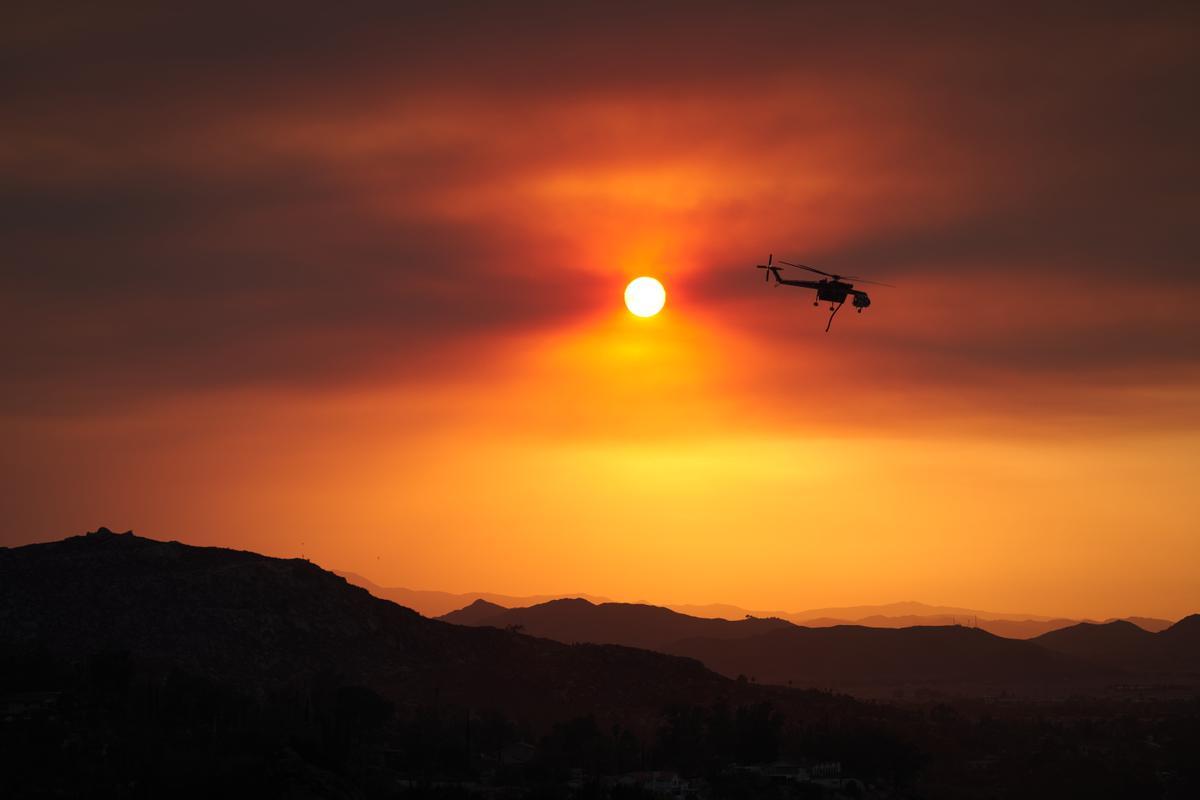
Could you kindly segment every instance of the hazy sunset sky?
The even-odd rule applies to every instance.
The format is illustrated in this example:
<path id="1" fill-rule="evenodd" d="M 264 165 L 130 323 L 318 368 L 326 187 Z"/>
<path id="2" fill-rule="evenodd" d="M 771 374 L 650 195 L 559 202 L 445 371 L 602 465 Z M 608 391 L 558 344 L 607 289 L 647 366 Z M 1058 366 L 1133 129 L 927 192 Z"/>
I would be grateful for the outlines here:
<path id="1" fill-rule="evenodd" d="M 1180 616 L 1200 610 L 1200 18 L 1197 4 L 763 3 L 434 3 L 386 3 L 354 15 L 335 7 L 37 3 L 5 14 L 0 30 L 0 284 L 3 374 L 0 545 L 55 539 L 98 527 L 305 558 L 390 586 L 515 594 L 585 592 L 621 599 L 785 609 L 908 600 L 1047 614 Z M 888 282 L 861 317 L 844 308 L 828 333 L 808 291 L 767 287 L 755 267 L 769 255 Z M 643 273 L 663 281 L 668 304 L 656 318 L 634 318 L 621 301 L 626 282 Z"/>

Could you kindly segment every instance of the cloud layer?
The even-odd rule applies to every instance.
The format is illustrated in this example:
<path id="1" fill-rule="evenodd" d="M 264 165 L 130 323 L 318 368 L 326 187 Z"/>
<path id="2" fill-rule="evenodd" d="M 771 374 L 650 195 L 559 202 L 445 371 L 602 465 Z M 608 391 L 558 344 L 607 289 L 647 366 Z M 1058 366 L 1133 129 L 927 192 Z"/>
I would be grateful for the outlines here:
<path id="1" fill-rule="evenodd" d="M 1112 537 L 1112 559 L 1137 556 L 1133 534 L 1113 532 L 1121 512 L 1088 494 L 1176 497 L 1181 454 L 1200 426 L 1200 196 L 1199 17 L 1195 4 L 1059 3 L 993 7 L 955 3 L 653 3 L 616 11 L 610 3 L 385 3 L 351 12 L 322 5 L 33 4 L 0 29 L 0 349 L 6 482 L 24 499 L 0 532 L 6 542 L 90 527 L 111 508 L 152 524 L 229 531 L 237 543 L 294 555 L 284 528 L 324 542 L 333 565 L 367 572 L 381 530 L 421 522 L 430 535 L 405 539 L 448 589 L 487 576 L 453 571 L 497 529 L 522 531 L 513 544 L 542 565 L 507 587 L 520 593 L 563 589 L 538 578 L 579 558 L 573 588 L 617 595 L 625 564 L 644 544 L 606 539 L 604 525 L 637 539 L 656 526 L 694 548 L 696 582 L 664 598 L 789 604 L 782 572 L 775 597 L 754 596 L 755 584 L 704 583 L 729 556 L 716 529 L 759 514 L 758 473 L 800 471 L 816 488 L 795 492 L 832 530 L 868 531 L 886 553 L 927 546 L 933 573 L 948 537 L 992 514 L 979 539 L 1022 569 L 1033 538 L 1006 545 L 1024 510 L 994 508 L 1008 496 L 1035 497 L 1045 526 L 1081 548 L 1095 530 Z M 843 310 L 829 335 L 807 292 L 767 289 L 753 266 L 769 254 L 888 282 L 861 318 Z M 661 277 L 669 294 L 663 316 L 637 324 L 619 306 L 624 282 L 643 272 Z M 780 542 L 803 521 L 773 511 L 755 545 L 781 565 L 796 553 Z M 829 588 L 853 573 L 856 553 L 805 543 L 814 565 L 827 553 Z M 1177 546 L 1187 500 L 1145 523 L 1168 550 Z M 1176 588 L 1173 610 L 1196 599 L 1185 577 L 1160 564 L 1145 569 Z M 594 512 L 575 552 L 555 537 L 584 508 Z M 477 488 L 480 511 L 466 510 L 453 487 L 465 470 Z M 867 475 L 886 498 L 860 509 L 855 478 Z M 1063 478 L 1054 464 L 1111 466 L 1093 477 Z M 620 516 L 620 496 L 644 500 L 646 524 Z M 324 531 L 333 519 L 371 533 L 344 541 Z M 861 595 L 811 597 L 810 605 L 876 601 Z M 1066 543 L 1046 556 L 1066 573 L 1074 552 Z M 923 488 L 922 468 L 945 483 L 945 492 Z M 825 452 L 845 446 L 852 452 L 825 469 Z M 1059 496 L 1090 512 L 1062 517 Z M 1025 470 L 1011 443 L 1029 443 Z M 111 475 L 97 451 L 125 466 Z M 611 575 L 587 570 L 615 559 Z"/>

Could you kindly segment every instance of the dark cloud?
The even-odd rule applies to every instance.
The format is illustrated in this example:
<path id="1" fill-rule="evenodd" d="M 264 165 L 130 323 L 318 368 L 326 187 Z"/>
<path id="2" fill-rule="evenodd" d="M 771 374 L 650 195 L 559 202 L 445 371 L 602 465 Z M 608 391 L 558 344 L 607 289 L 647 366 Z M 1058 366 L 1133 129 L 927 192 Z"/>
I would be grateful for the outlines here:
<path id="1" fill-rule="evenodd" d="M 578 309 L 590 281 L 553 272 L 545 259 L 540 273 L 504 254 L 531 250 L 519 237 L 460 223 L 380 219 L 343 188 L 299 170 L 225 180 L 149 180 L 9 193 L 0 204 L 11 209 L 2 228 L 11 249 L 2 281 L 9 306 L 2 323 L 9 405 L 25 408 L 118 400 L 155 394 L 268 383 L 305 385 L 354 380 L 386 368 L 392 381 L 430 379 L 465 367 L 457 352 L 473 339 L 547 325 Z M 86 398 L 70 390 L 89 386 Z"/>
<path id="2" fill-rule="evenodd" d="M 697 267 L 688 291 L 742 331 L 772 327 L 730 304 L 757 290 L 744 263 L 768 250 L 900 283 L 917 297 L 928 280 L 970 299 L 943 330 L 905 329 L 910 317 L 885 318 L 887 340 L 847 339 L 863 365 L 904 364 L 909 378 L 933 385 L 971 382 L 971 376 L 1139 374 L 1193 380 L 1198 324 L 1175 313 L 1146 323 L 1130 315 L 1078 314 L 999 338 L 977 320 L 971 306 L 996 302 L 977 288 L 1002 269 L 1039 304 L 1129 279 L 1131 297 L 1150 305 L 1158 292 L 1200 295 L 1198 211 L 1197 15 L 1193 5 L 1069 4 L 997 9 L 956 4 L 759 4 L 649 4 L 615 14 L 610 4 L 389 3 L 358 13 L 320 7 L 31 6 L 0 34 L 0 89 L 6 96 L 0 145 L 0 222 L 7 404 L 25 410 L 71 402 L 77 387 L 105 387 L 114 400 L 259 383 L 332 384 L 386 374 L 395 380 L 424 380 L 479 368 L 478 354 L 507 333 L 548 329 L 594 307 L 601 279 L 572 263 L 571 240 L 659 219 L 696 230 L 712 260 Z M 673 159 L 711 167 L 713 189 L 679 211 L 611 211 L 603 195 L 560 219 L 562 199 L 531 194 L 528 179 L 580 169 L 615 173 Z M 840 220 L 840 234 L 822 234 L 817 219 Z M 735 184 L 747 175 L 763 176 L 757 189 Z"/>

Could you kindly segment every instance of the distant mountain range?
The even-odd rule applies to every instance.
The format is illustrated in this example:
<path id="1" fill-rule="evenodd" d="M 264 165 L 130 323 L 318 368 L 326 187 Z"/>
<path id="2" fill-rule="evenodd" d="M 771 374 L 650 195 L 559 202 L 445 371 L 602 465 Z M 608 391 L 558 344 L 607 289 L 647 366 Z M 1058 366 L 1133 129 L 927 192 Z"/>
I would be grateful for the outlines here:
<path id="1" fill-rule="evenodd" d="M 412 609 L 427 617 L 438 617 L 466 606 L 477 600 L 482 600 L 505 608 L 524 607 L 559 599 L 564 595 L 544 595 L 514 596 L 485 592 L 459 594 L 432 590 L 417 590 L 400 587 L 383 587 L 356 573 L 334 570 L 333 572 L 354 585 L 365 589 L 375 596 Z M 585 594 L 571 595 L 597 603 L 609 602 L 610 598 Z"/>
<path id="2" fill-rule="evenodd" d="M 730 677 L 747 676 L 766 683 L 848 688 L 912 683 L 1011 686 L 1041 684 L 1082 686 L 1127 680 L 1136 673 L 1188 675 L 1200 672 L 1200 637 L 1196 633 L 1198 617 L 1190 617 L 1156 634 L 1125 621 L 1074 624 L 1025 642 L 999 636 L 979 628 L 958 625 L 891 627 L 852 625 L 801 626 L 780 618 L 710 619 L 645 604 L 592 603 L 582 599 L 565 599 L 509 610 L 481 600 L 441 618 L 455 624 L 498 627 L 562 641 L 619 644 L 697 658 L 713 669 Z"/>
<path id="3" fill-rule="evenodd" d="M 851 624 L 869 627 L 890 628 L 900 628 L 918 626 L 964 625 L 981 629 L 1005 638 L 1028 639 L 1056 630 L 1079 624 L 1081 620 L 1064 618 L 1042 619 L 996 619 L 967 615 L 930 615 L 895 616 L 873 615 L 857 619 L 815 618 L 801 620 L 797 623 L 809 627 L 826 627 Z M 1170 628 L 1171 621 L 1142 617 L 1125 618 L 1134 624 L 1154 632 Z"/>
<path id="4" fill-rule="evenodd" d="M 856 625 L 885 628 L 900 628 L 918 626 L 970 625 L 1007 638 L 1026 639 L 1083 622 L 1097 621 L 1042 616 L 1023 613 L 993 612 L 957 607 L 928 605 L 911 600 L 892 604 L 822 608 L 796 612 L 751 610 L 728 604 L 666 604 L 661 607 L 692 617 L 737 620 L 748 617 L 781 619 L 809 627 L 829 627 L 839 625 Z M 595 595 L 552 595 L 512 596 L 486 592 L 457 594 L 445 592 L 382 587 L 355 573 L 338 571 L 338 575 L 384 599 L 388 599 L 431 617 L 442 617 L 450 612 L 463 609 L 479 599 L 503 609 L 528 607 L 562 599 L 584 599 L 597 604 L 612 602 L 609 598 Z M 1126 617 L 1128 621 L 1151 632 L 1158 632 L 1171 626 L 1171 620 L 1145 617 Z"/>
<path id="5" fill-rule="evenodd" d="M 857 620 L 869 617 L 925 617 L 929 616 L 956 617 L 960 619 L 978 617 L 986 619 L 1021 621 L 1027 620 L 1046 621 L 1049 617 L 1025 613 L 1001 612 L 992 612 L 960 607 L 933 605 L 912 601 L 903 601 L 881 605 L 869 605 L 845 607 L 818 608 L 789 614 L 788 618 L 795 622 L 804 623 L 816 619 Z"/>

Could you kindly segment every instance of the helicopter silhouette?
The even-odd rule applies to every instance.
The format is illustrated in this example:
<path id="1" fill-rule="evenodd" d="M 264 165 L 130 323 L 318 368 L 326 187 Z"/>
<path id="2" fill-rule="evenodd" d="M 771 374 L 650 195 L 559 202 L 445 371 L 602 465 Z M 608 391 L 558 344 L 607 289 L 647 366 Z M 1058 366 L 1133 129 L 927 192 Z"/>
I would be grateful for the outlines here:
<path id="1" fill-rule="evenodd" d="M 812 304 L 817 307 L 821 301 L 830 302 L 830 314 L 825 330 L 829 331 L 834 317 L 848 298 L 853 297 L 852 304 L 860 314 L 872 302 L 867 292 L 854 288 L 854 284 L 846 281 L 852 281 L 896 288 L 888 284 L 850 276 L 844 277 L 801 264 L 796 264 L 781 260 L 778 264 L 809 271 L 826 277 L 819 280 L 795 280 L 783 279 L 780 274 L 781 266 L 776 266 L 771 253 L 767 265 L 757 265 L 757 268 L 765 270 L 764 280 L 769 281 L 773 274 L 777 288 L 781 285 L 797 286 L 816 290 L 816 298 Z"/>

